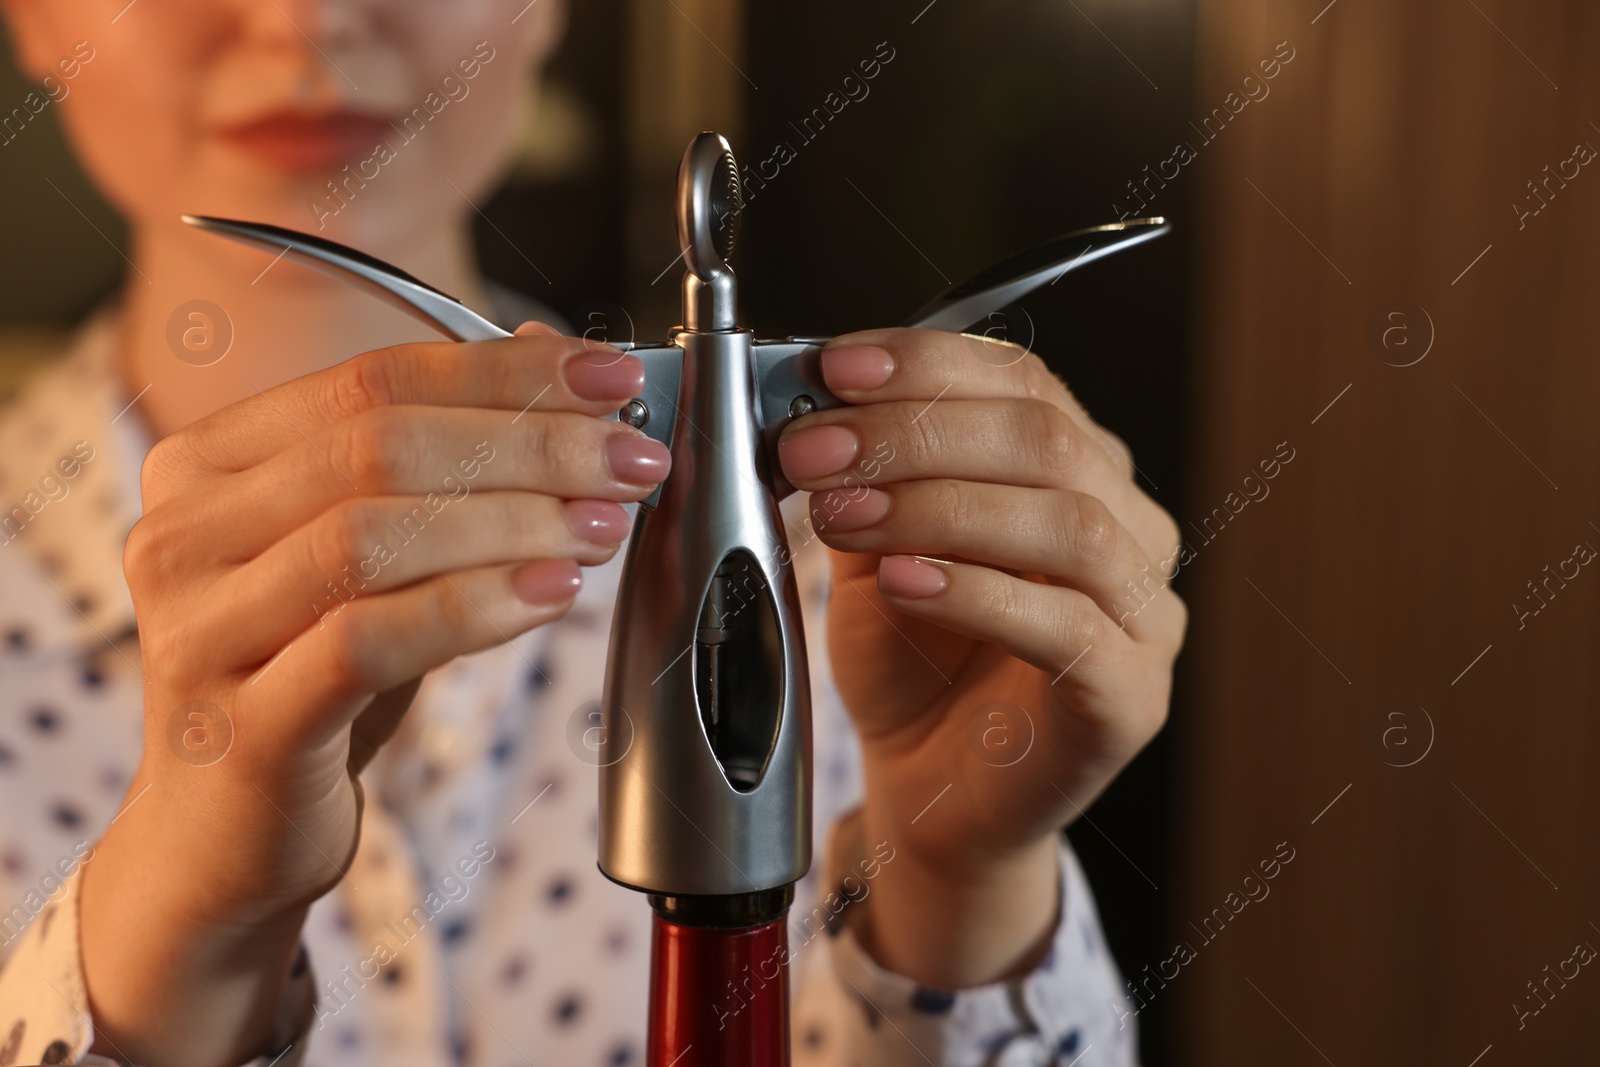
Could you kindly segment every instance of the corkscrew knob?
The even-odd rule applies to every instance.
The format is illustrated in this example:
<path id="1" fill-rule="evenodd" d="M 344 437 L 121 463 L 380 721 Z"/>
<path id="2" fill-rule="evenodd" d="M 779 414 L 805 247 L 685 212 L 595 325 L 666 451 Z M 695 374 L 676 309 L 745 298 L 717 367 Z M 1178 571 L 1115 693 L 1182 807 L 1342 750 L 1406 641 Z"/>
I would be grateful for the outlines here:
<path id="1" fill-rule="evenodd" d="M 733 272 L 727 262 L 734 249 L 744 206 L 736 160 L 726 139 L 710 131 L 697 135 L 686 150 L 679 172 L 676 203 L 678 236 L 686 267 L 683 294 L 684 329 L 701 332 L 721 332 L 737 329 L 736 294 Z"/>

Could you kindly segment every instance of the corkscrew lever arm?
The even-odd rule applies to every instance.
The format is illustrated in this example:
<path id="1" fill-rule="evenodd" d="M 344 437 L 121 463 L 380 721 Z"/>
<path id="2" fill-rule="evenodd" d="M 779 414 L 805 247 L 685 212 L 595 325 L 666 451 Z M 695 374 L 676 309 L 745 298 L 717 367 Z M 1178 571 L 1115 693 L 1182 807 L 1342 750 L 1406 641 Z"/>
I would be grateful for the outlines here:
<path id="1" fill-rule="evenodd" d="M 183 221 L 195 227 L 287 258 L 363 289 L 459 342 L 505 338 L 511 334 L 449 295 L 382 260 L 327 239 L 278 226 L 207 216 L 183 215 Z M 1171 227 L 1162 217 L 1122 222 L 1071 232 L 997 262 L 941 293 L 905 322 L 905 327 L 960 331 L 1084 265 L 1167 234 Z M 826 338 L 790 338 L 755 342 L 756 372 L 763 426 L 772 440 L 794 414 L 834 407 L 840 403 L 822 384 L 816 353 Z M 618 414 L 652 437 L 670 445 L 682 370 L 682 349 L 670 343 L 639 344 L 624 342 L 615 346 L 633 353 L 646 364 L 646 392 Z M 726 258 L 715 253 L 730 249 L 740 212 L 720 212 L 708 201 L 700 209 L 718 222 L 707 234 L 679 236 L 687 250 L 707 261 Z M 693 318 L 731 278 L 731 270 L 702 270 L 690 310 Z M 698 186 L 682 195 L 711 197 L 711 189 Z M 725 329 L 724 325 L 707 320 L 700 328 Z"/>

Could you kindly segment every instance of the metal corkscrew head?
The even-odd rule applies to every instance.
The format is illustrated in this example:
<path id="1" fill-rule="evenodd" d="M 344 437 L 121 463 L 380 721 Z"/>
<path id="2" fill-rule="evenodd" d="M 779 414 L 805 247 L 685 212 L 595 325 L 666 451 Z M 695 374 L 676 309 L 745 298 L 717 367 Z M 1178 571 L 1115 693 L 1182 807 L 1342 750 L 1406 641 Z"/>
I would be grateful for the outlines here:
<path id="1" fill-rule="evenodd" d="M 634 738 L 625 755 L 600 769 L 599 863 L 604 874 L 626 885 L 669 897 L 740 897 L 772 893 L 797 881 L 811 864 L 810 692 L 799 598 L 765 442 L 753 336 L 736 325 L 734 276 L 728 266 L 743 206 L 736 163 L 725 139 L 707 131 L 691 141 L 679 171 L 676 220 L 684 259 L 684 326 L 672 336 L 682 366 L 661 412 L 673 415 L 672 471 L 635 523 L 618 593 L 602 705 L 604 727 Z"/>
<path id="2" fill-rule="evenodd" d="M 677 232 L 686 267 L 683 294 L 684 328 L 693 331 L 720 332 L 736 329 L 736 291 L 733 273 L 727 262 L 734 248 L 744 205 L 736 160 L 726 139 L 708 130 L 696 136 L 686 151 L 679 171 L 676 200 Z"/>

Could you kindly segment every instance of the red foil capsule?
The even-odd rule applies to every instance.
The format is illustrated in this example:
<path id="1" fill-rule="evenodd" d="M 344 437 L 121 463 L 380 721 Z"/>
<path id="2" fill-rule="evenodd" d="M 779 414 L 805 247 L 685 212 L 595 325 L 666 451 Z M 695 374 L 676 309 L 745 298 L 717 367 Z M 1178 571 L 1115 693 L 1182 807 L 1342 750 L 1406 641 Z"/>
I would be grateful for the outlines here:
<path id="1" fill-rule="evenodd" d="M 680 925 L 657 914 L 653 921 L 647 1067 L 789 1067 L 788 935 L 784 916 L 753 926 L 728 928 Z"/>

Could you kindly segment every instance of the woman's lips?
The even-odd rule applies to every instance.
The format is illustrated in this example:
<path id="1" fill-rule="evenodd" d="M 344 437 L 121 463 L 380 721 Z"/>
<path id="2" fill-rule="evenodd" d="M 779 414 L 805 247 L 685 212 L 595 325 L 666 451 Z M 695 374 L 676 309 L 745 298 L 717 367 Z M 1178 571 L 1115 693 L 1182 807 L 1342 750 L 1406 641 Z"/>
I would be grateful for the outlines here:
<path id="1" fill-rule="evenodd" d="M 384 118 L 350 112 L 333 112 L 313 115 L 299 112 L 282 112 L 223 130 L 222 139 L 280 169 L 295 172 L 315 172 L 335 169 L 356 159 L 369 157 L 378 145 L 393 135 L 391 123 Z"/>

